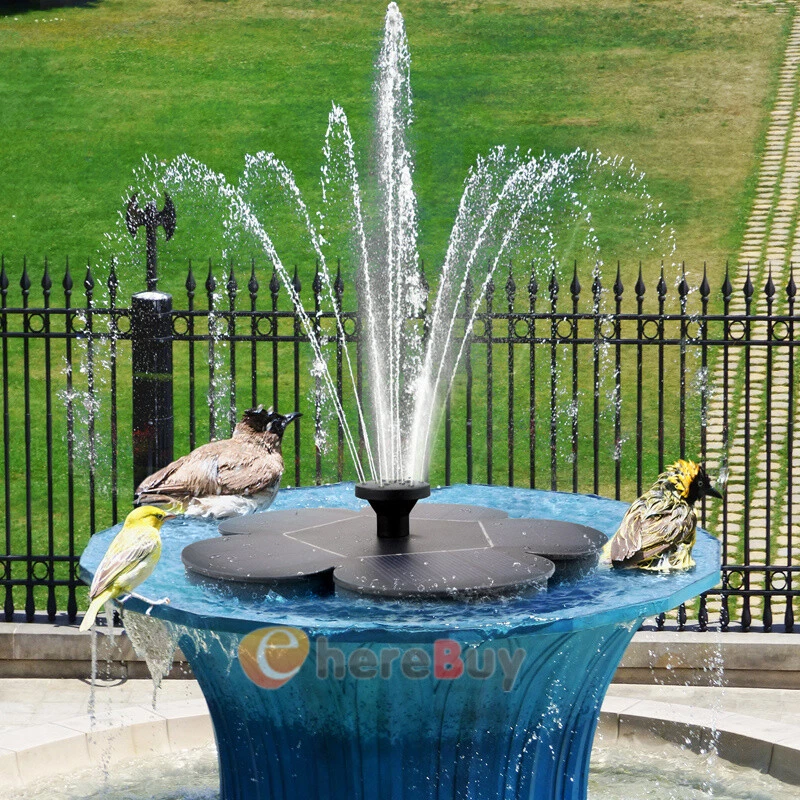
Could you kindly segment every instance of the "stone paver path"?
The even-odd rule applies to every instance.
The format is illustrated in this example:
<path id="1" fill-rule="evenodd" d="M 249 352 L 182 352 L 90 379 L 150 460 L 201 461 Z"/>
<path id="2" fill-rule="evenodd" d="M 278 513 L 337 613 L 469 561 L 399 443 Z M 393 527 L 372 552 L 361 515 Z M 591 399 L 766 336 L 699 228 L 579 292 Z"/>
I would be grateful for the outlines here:
<path id="1" fill-rule="evenodd" d="M 798 374 L 796 353 L 785 347 L 750 346 L 746 355 L 743 348 L 729 347 L 727 359 L 719 358 L 712 379 L 712 399 L 709 404 L 707 462 L 711 472 L 728 469 L 726 530 L 717 525 L 717 532 L 726 536 L 729 557 L 741 550 L 746 563 L 791 565 L 789 556 L 792 522 L 800 516 L 800 469 L 791 468 L 793 486 L 787 486 L 787 470 L 800 434 L 800 411 L 796 390 L 790 386 L 791 361 L 794 357 L 794 383 Z M 800 262 L 800 228 L 797 224 L 800 189 L 800 14 L 794 21 L 781 70 L 777 101 L 773 110 L 755 200 L 732 281 L 730 314 L 780 315 L 788 312 L 786 288 L 791 276 L 791 262 Z M 766 606 L 755 597 L 747 603 L 754 622 L 781 624 L 788 620 L 786 602 L 775 601 Z M 750 340 L 769 341 L 772 327 L 767 319 L 751 322 Z M 751 588 L 765 588 L 762 574 L 752 576 Z M 765 288 L 770 280 L 774 289 L 770 306 Z M 749 280 L 753 288 L 749 303 L 745 289 Z M 739 619 L 742 608 L 730 613 Z M 790 417 L 797 433 L 791 433 Z"/>

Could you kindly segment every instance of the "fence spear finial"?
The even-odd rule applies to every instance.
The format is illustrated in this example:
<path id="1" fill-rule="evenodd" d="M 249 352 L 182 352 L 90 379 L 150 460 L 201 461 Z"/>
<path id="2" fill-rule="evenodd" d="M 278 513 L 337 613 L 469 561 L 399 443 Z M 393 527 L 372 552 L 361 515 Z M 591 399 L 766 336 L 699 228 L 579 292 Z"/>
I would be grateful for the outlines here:
<path id="1" fill-rule="evenodd" d="M 157 273 L 157 240 L 156 233 L 159 226 L 163 227 L 167 241 L 171 238 L 175 230 L 176 222 L 175 206 L 169 195 L 164 192 L 165 202 L 161 211 L 157 210 L 156 201 L 149 201 L 142 210 L 138 205 L 136 192 L 132 195 L 128 203 L 125 221 L 130 234 L 134 238 L 139 227 L 144 226 L 146 231 L 147 285 L 148 291 L 156 291 L 158 278 Z"/>

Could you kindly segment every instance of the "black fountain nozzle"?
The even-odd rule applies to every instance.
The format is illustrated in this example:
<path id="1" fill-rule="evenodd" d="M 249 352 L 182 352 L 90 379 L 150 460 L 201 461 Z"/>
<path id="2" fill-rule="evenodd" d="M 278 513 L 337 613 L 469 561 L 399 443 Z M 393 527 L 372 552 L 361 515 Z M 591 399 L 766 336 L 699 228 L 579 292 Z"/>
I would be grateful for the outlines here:
<path id="1" fill-rule="evenodd" d="M 418 500 L 430 496 L 430 486 L 427 482 L 407 480 L 387 482 L 371 481 L 355 484 L 355 495 L 359 498 L 367 500 L 377 515 L 377 534 L 379 538 L 400 538 L 409 536 L 409 515 Z"/>

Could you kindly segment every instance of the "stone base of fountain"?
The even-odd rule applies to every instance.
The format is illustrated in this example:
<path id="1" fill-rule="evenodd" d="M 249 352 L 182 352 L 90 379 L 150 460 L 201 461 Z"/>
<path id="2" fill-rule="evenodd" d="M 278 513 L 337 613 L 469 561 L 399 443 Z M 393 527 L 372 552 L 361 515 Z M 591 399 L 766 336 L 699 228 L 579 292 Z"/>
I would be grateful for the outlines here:
<path id="1" fill-rule="evenodd" d="M 193 543 L 184 549 L 181 556 L 187 569 L 203 578 L 265 587 L 264 591 L 306 588 L 352 592 L 362 595 L 407 598 L 449 598 L 537 592 L 547 587 L 549 581 L 577 577 L 595 566 L 608 536 L 590 527 L 557 520 L 509 519 L 505 511 L 479 506 L 425 503 L 414 507 L 417 498 L 429 495 L 427 484 L 388 487 L 362 484 L 356 487 L 356 495 L 369 500 L 378 513 L 377 522 L 371 510 L 303 509 L 262 514 L 230 520 L 219 525 L 223 535 Z"/>

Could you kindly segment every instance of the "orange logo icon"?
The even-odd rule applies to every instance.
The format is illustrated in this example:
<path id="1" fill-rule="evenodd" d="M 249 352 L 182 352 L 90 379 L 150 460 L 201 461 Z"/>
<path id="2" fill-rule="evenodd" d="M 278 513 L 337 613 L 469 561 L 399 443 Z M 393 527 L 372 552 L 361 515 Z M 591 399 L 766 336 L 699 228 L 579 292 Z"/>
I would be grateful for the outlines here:
<path id="1" fill-rule="evenodd" d="M 286 683 L 299 671 L 309 652 L 309 639 L 301 629 L 289 627 L 274 626 L 255 630 L 243 638 L 239 646 L 239 660 L 243 670 L 250 680 L 264 689 L 276 689 Z"/>

